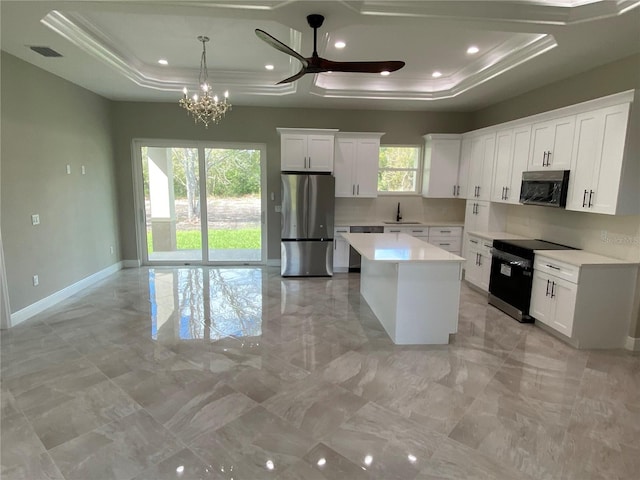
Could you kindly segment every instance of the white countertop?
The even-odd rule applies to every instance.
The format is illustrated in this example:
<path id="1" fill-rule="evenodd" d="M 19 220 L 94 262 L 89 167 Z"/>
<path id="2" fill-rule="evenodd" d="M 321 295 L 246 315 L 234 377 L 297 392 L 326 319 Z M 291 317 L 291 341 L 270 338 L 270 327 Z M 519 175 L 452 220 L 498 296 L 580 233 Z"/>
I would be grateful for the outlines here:
<path id="1" fill-rule="evenodd" d="M 363 221 L 359 220 L 354 222 L 344 221 L 339 221 L 335 222 L 335 227 L 362 226 L 372 226 L 395 227 L 440 227 L 449 226 L 464 227 L 464 222 L 428 222 L 406 223 L 398 223 L 392 222 L 386 223 L 380 220 L 374 221 Z"/>
<path id="2" fill-rule="evenodd" d="M 627 261 L 613 258 L 581 250 L 534 250 L 535 254 L 549 258 L 572 265 L 580 267 L 584 265 L 603 265 L 638 265 L 638 262 Z"/>
<path id="3" fill-rule="evenodd" d="M 465 259 L 409 235 L 401 233 L 372 234 L 354 233 L 343 233 L 342 235 L 352 247 L 368 260 L 393 263 L 418 262 L 464 262 Z"/>
<path id="4" fill-rule="evenodd" d="M 470 231 L 466 234 L 478 237 L 488 240 L 502 239 L 507 240 L 513 240 L 530 239 L 530 237 L 525 237 L 518 235 L 504 232 L 488 231 Z"/>

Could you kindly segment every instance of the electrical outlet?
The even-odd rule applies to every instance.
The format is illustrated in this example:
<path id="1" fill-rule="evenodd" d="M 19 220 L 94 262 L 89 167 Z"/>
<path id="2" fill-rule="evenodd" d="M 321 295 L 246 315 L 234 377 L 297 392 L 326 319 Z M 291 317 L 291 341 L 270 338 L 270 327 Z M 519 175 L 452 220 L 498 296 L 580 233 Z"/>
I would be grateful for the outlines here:
<path id="1" fill-rule="evenodd" d="M 39 276 L 37 275 L 33 275 L 33 286 L 38 286 L 39 284 Z"/>
<path id="2" fill-rule="evenodd" d="M 113 255 L 114 253 L 114 247 L 112 246 L 110 246 L 110 254 Z"/>
<path id="3" fill-rule="evenodd" d="M 39 214 L 33 214 L 31 215 L 32 225 L 39 225 L 40 223 L 40 221 Z"/>
<path id="4" fill-rule="evenodd" d="M 282 210 L 280 205 L 277 205 L 273 208 L 275 208 L 275 212 L 280 213 Z"/>

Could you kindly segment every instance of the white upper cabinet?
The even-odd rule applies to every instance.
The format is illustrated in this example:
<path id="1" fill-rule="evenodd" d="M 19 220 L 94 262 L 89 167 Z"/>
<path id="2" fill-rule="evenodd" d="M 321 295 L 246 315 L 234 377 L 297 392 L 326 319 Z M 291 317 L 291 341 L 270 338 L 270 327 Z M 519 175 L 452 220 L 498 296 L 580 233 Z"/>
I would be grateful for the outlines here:
<path id="1" fill-rule="evenodd" d="M 464 197 L 465 193 L 462 189 L 459 181 L 460 159 L 462 135 L 454 134 L 430 134 L 424 136 L 425 142 L 425 150 L 423 170 L 422 196 L 432 198 L 453 198 Z"/>
<path id="2" fill-rule="evenodd" d="M 566 209 L 607 214 L 637 213 L 639 200 L 637 191 L 639 179 L 635 179 L 635 188 L 620 189 L 630 179 L 624 179 L 625 142 L 629 117 L 630 104 L 626 103 L 581 114 L 577 116 L 567 205 Z M 635 201 L 637 208 L 624 210 Z M 629 171 L 626 176 L 632 176 Z"/>
<path id="3" fill-rule="evenodd" d="M 341 132 L 336 135 L 334 173 L 336 180 L 336 197 L 377 197 L 380 137 L 385 133 L 357 133 Z"/>
<path id="4" fill-rule="evenodd" d="M 471 138 L 470 153 L 470 158 L 467 191 L 467 198 L 478 200 L 490 200 L 496 139 L 496 133 L 492 132 Z"/>
<path id="5" fill-rule="evenodd" d="M 496 135 L 496 147 L 493 183 L 490 201 L 515 204 L 519 204 L 522 174 L 527 168 L 531 131 L 530 124 L 518 127 L 498 131 Z"/>
<path id="6" fill-rule="evenodd" d="M 278 128 L 277 130 L 281 137 L 281 171 L 290 171 L 332 172 L 334 160 L 334 139 L 337 129 L 300 129 Z"/>
<path id="7" fill-rule="evenodd" d="M 533 124 L 531 135 L 531 144 L 529 160 L 529 171 L 541 170 L 547 169 L 554 170 L 570 170 L 575 124 L 575 115 L 572 115 Z"/>

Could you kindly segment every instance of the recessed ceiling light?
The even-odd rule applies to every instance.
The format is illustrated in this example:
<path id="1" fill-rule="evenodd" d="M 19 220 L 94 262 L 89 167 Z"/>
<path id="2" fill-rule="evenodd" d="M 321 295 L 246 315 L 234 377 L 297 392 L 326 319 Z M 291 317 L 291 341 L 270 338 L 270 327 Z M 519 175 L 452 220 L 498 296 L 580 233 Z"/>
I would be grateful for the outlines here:
<path id="1" fill-rule="evenodd" d="M 390 72 L 388 71 L 384 71 L 380 72 L 380 75 L 385 76 L 391 75 L 390 74 Z"/>
<path id="2" fill-rule="evenodd" d="M 442 75 L 442 73 L 438 71 L 434 71 L 432 74 L 432 77 L 437 78 L 441 77 Z"/>
<path id="3" fill-rule="evenodd" d="M 159 59 L 158 62 L 159 64 L 164 65 L 168 65 L 168 61 L 165 59 Z"/>
<path id="4" fill-rule="evenodd" d="M 341 49 L 345 48 L 346 44 L 344 41 L 337 41 L 334 45 L 336 49 Z"/>
<path id="5" fill-rule="evenodd" d="M 270 64 L 266 64 L 268 65 L 265 65 L 265 68 L 268 70 L 274 70 L 274 65 Z"/>
<path id="6" fill-rule="evenodd" d="M 479 48 L 476 46 L 470 46 L 467 50 L 467 54 L 475 54 L 479 52 Z"/>

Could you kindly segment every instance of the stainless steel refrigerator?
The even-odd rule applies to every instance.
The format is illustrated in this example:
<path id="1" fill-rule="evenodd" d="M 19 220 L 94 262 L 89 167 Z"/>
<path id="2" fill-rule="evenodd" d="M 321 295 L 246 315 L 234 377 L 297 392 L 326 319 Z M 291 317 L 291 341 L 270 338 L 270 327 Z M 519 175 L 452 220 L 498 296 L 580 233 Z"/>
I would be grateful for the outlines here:
<path id="1" fill-rule="evenodd" d="M 281 266 L 281 276 L 333 276 L 333 240 L 334 222 L 335 178 L 330 174 L 283 173 L 281 177 L 282 193 Z"/>

